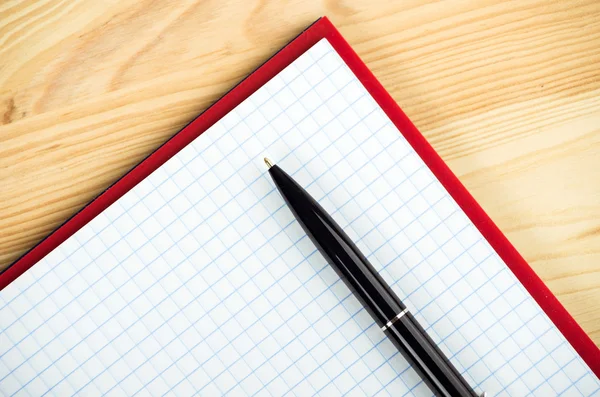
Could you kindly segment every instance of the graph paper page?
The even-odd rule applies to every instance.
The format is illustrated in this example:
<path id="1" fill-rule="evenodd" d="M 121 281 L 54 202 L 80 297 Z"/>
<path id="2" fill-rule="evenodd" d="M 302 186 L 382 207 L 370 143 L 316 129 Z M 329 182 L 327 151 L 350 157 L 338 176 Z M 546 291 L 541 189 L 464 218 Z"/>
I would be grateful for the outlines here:
<path id="1" fill-rule="evenodd" d="M 310 242 L 275 189 L 262 160 L 266 154 L 301 183 L 343 227 L 473 387 L 490 395 L 587 396 L 600 394 L 598 380 L 440 184 L 327 41 L 322 40 L 179 153 L 0 293 L 0 392 L 5 395 L 125 395 L 129 396 L 244 395 L 332 395 L 429 396 L 430 392 Z"/>

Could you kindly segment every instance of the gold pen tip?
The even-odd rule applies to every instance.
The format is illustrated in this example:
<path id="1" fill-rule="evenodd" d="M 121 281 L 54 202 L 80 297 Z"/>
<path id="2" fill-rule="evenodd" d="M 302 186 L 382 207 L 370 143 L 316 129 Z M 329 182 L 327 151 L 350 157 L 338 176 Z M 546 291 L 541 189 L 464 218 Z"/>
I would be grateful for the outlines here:
<path id="1" fill-rule="evenodd" d="M 269 160 L 266 156 L 264 159 L 265 164 L 270 168 L 274 165 L 273 164 L 270 159 Z"/>

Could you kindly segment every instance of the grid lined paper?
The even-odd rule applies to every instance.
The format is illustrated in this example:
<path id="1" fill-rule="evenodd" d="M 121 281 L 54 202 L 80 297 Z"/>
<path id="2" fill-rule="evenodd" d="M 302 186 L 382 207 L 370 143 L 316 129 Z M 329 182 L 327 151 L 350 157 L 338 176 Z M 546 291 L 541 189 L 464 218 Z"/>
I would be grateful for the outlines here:
<path id="1" fill-rule="evenodd" d="M 490 395 L 585 396 L 600 395 L 600 383 L 436 179 L 326 40 L 322 40 L 183 150 L 0 293 L 0 393 L 4 395 L 179 395 L 297 395 L 334 395 L 425 396 L 432 395 L 305 236 L 271 182 L 262 160 L 266 154 L 301 183 L 338 221 L 472 385 Z"/>

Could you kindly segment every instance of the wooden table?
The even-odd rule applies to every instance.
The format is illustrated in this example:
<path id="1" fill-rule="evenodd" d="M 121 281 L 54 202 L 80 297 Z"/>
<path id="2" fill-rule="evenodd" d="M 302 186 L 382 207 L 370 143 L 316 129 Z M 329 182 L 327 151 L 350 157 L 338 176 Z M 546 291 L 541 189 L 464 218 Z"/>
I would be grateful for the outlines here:
<path id="1" fill-rule="evenodd" d="M 600 3 L 596 0 L 568 1 L 331 1 L 315 2 L 297 1 L 106 0 L 6 0 L 0 3 L 0 267 L 4 268 L 122 175 L 322 14 L 329 17 L 476 198 L 596 343 L 600 344 Z"/>

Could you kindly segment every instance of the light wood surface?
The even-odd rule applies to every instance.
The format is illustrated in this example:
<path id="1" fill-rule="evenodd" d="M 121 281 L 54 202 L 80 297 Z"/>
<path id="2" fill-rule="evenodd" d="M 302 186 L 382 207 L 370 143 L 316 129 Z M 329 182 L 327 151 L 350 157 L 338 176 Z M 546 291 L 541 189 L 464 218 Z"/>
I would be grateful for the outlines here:
<path id="1" fill-rule="evenodd" d="M 127 171 L 318 17 L 327 15 L 525 258 L 598 345 L 600 341 L 600 4 L 597 0 L 567 1 L 370 1 L 128 0 L 6 0 L 0 2 L 0 268 L 8 265 Z"/>

